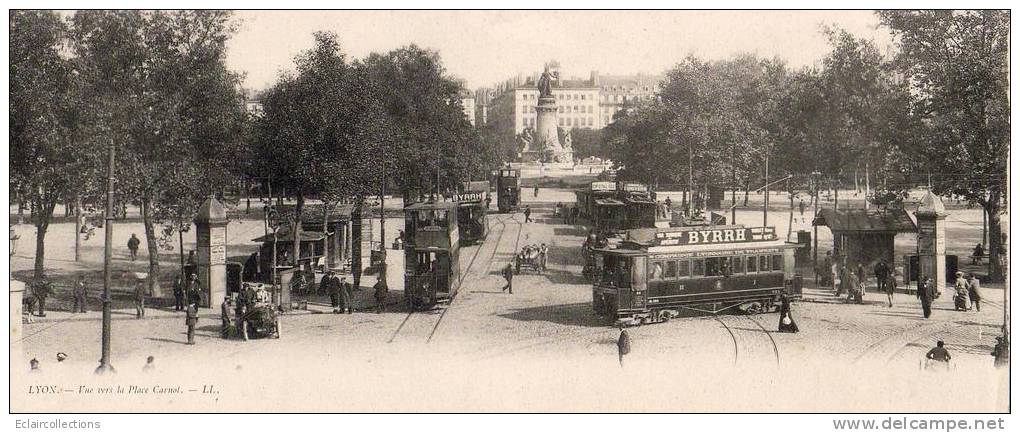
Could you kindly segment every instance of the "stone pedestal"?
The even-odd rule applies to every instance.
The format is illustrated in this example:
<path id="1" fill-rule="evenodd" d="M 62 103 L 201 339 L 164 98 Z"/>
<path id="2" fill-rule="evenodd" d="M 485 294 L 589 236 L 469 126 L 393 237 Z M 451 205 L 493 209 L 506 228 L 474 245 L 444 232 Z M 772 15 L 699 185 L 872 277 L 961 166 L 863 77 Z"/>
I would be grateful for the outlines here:
<path id="1" fill-rule="evenodd" d="M 197 275 L 203 289 L 203 307 L 220 306 L 226 294 L 227 281 L 226 276 L 226 233 L 227 219 L 222 205 L 215 198 L 211 197 L 202 204 L 195 220 L 196 227 L 197 255 Z"/>
<path id="2" fill-rule="evenodd" d="M 943 203 L 940 198 L 929 191 L 922 199 L 915 214 L 917 219 L 918 233 L 917 237 L 919 261 L 919 277 L 922 281 L 927 278 L 932 278 L 937 289 L 941 290 L 946 287 L 945 233 L 945 219 L 947 214 Z"/>

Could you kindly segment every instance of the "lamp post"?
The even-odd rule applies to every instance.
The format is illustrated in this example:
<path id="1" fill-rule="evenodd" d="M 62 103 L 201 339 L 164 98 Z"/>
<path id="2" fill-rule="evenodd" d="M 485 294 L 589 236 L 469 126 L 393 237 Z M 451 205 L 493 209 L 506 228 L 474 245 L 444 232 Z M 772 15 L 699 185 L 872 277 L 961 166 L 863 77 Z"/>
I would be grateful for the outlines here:
<path id="1" fill-rule="evenodd" d="M 266 226 L 272 229 L 273 238 L 272 249 L 272 259 L 271 263 L 272 269 L 271 275 L 273 288 L 273 294 L 274 300 L 277 305 L 282 305 L 282 289 L 277 282 L 277 252 L 278 232 L 279 224 L 277 212 L 272 204 L 264 205 L 265 222 Z"/>
<path id="2" fill-rule="evenodd" d="M 101 345 L 101 355 L 100 364 L 95 371 L 96 374 L 114 373 L 115 371 L 111 363 L 111 298 L 110 291 L 112 283 L 112 257 L 114 210 L 114 191 L 115 145 L 111 137 L 108 148 L 107 204 L 106 202 L 105 227 L 104 263 L 104 283 L 102 299 L 102 322 Z"/>

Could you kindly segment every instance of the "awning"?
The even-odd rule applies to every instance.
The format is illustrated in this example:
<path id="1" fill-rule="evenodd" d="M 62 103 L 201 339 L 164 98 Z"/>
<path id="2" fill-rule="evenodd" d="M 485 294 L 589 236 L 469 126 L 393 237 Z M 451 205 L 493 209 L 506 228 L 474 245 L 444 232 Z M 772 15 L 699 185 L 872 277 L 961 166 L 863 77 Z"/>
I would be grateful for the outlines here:
<path id="1" fill-rule="evenodd" d="M 916 225 L 904 209 L 867 210 L 863 209 L 836 210 L 830 209 L 821 209 L 813 221 L 813 226 L 827 226 L 834 232 L 892 232 L 901 233 L 916 232 Z"/>
<path id="2" fill-rule="evenodd" d="M 325 237 L 324 233 L 312 231 L 302 231 L 300 234 L 300 241 L 305 242 L 322 241 Z M 277 242 L 293 242 L 294 238 L 289 231 L 285 233 L 278 233 L 276 238 Z M 269 234 L 252 240 L 255 242 L 264 243 L 273 241 L 273 234 Z"/>

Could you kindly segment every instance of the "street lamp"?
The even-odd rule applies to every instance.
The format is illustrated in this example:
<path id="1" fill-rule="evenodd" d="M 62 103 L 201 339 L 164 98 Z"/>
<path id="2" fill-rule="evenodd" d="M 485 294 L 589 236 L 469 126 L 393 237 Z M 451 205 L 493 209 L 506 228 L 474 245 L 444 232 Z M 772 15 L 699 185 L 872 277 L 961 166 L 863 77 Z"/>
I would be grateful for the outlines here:
<path id="1" fill-rule="evenodd" d="M 277 212 L 274 206 L 270 204 L 264 207 L 266 225 L 272 229 L 273 236 L 272 251 L 272 274 L 273 295 L 278 306 L 282 306 L 282 291 L 277 282 L 277 253 L 278 231 L 280 226 Z"/>
<path id="2" fill-rule="evenodd" d="M 95 371 L 95 374 L 116 373 L 111 363 L 110 347 L 111 339 L 111 296 L 110 291 L 112 283 L 112 257 L 114 210 L 114 193 L 115 145 L 111 137 L 108 148 L 107 201 L 105 219 L 104 272 L 104 285 L 102 299 L 102 319 L 101 352 L 100 364 Z"/>

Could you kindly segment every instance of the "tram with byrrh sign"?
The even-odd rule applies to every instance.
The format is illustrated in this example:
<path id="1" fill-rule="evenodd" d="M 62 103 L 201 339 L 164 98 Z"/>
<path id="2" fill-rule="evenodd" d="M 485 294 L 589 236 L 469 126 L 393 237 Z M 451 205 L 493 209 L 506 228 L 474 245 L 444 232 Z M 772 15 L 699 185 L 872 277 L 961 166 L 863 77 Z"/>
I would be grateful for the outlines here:
<path id="1" fill-rule="evenodd" d="M 496 182 L 497 184 L 497 205 L 500 213 L 506 213 L 513 212 L 519 209 L 521 198 L 521 172 L 519 169 L 507 168 L 502 168 L 498 170 Z"/>
<path id="2" fill-rule="evenodd" d="M 488 211 L 485 201 L 485 193 L 480 191 L 472 191 L 455 194 L 450 198 L 458 204 L 457 208 L 459 232 L 459 237 L 461 245 L 467 245 L 480 243 L 486 238 L 488 231 L 487 215 Z"/>
<path id="3" fill-rule="evenodd" d="M 413 203 L 404 208 L 405 218 L 405 300 L 410 309 L 428 309 L 434 307 L 437 303 L 448 302 L 456 295 L 461 279 L 459 260 L 460 247 L 459 236 L 458 211 L 459 203 L 455 201 Z"/>
<path id="4" fill-rule="evenodd" d="M 616 248 L 596 249 L 592 305 L 595 312 L 619 324 L 632 325 L 661 322 L 680 315 L 683 310 L 715 314 L 728 310 L 739 309 L 749 313 L 770 311 L 777 306 L 783 292 L 793 299 L 801 296 L 801 278 L 794 274 L 794 253 L 798 245 L 778 239 L 774 227 L 746 227 L 739 225 L 724 226 L 656 228 L 629 230 Z"/>

